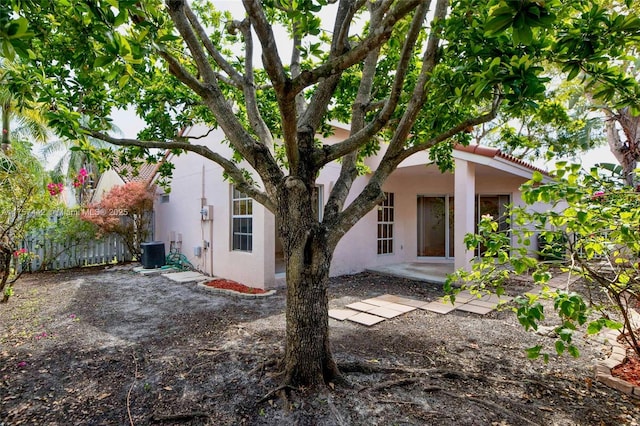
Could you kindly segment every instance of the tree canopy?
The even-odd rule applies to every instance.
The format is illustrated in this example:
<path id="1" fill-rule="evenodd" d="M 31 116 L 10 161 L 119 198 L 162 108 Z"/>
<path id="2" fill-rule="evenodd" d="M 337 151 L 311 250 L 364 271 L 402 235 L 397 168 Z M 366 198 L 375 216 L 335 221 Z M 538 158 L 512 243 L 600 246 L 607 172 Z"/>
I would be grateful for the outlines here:
<path id="1" fill-rule="evenodd" d="M 617 65 L 640 33 L 640 18 L 629 11 L 630 1 L 608 9 L 602 1 L 472 0 L 243 0 L 244 14 L 236 17 L 209 1 L 161 0 L 45 1 L 12 0 L 10 18 L 3 17 L 3 53 L 8 56 L 15 52 L 27 61 L 23 75 L 32 98 L 49 106 L 46 116 L 59 135 L 79 140 L 91 136 L 126 148 L 123 160 L 141 157 L 156 160 L 153 148 L 195 152 L 219 164 L 238 188 L 286 221 L 278 230 L 287 262 L 287 346 L 284 365 L 286 383 L 314 385 L 339 378 L 328 344 L 327 278 L 334 247 L 349 229 L 384 198 L 382 183 L 404 159 L 425 149 L 443 170 L 452 168 L 451 151 L 455 143 L 469 144 L 472 127 L 491 121 L 501 111 L 507 114 L 542 105 L 550 78 L 544 69 L 553 63 L 570 79 L 586 75 L 594 96 L 637 111 L 640 98 L 637 82 Z M 237 155 L 227 159 L 197 140 L 183 137 L 182 129 L 198 123 L 221 128 Z M 322 223 L 313 214 L 313 184 L 320 168 L 339 160 L 341 172 L 326 203 Z M 135 140 L 109 136 L 113 108 L 131 108 L 148 123 Z M 382 143 L 386 147 L 381 164 L 370 173 L 362 192 L 350 195 L 353 182 L 362 170 L 359 160 L 380 150 Z M 323 144 L 317 136 L 330 133 L 333 120 L 350 124 L 350 136 L 332 145 Z M 286 32 L 288 41 L 283 44 L 278 31 Z"/>

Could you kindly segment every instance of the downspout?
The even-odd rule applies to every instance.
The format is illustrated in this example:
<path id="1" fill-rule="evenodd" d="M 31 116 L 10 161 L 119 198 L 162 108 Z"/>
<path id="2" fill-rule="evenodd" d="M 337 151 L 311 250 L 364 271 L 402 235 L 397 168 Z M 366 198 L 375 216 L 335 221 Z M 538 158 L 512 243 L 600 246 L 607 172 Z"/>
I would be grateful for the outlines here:
<path id="1" fill-rule="evenodd" d="M 202 245 L 203 245 L 202 249 L 205 253 L 202 253 L 202 260 L 204 263 L 204 272 L 208 274 L 207 265 L 207 252 L 208 248 L 206 246 L 204 242 L 204 235 L 205 237 L 204 227 L 206 224 L 204 219 L 201 213 L 201 229 Z M 205 166 L 206 165 L 202 164 L 201 177 L 201 203 L 200 210 L 204 209 L 206 205 L 205 190 Z"/>

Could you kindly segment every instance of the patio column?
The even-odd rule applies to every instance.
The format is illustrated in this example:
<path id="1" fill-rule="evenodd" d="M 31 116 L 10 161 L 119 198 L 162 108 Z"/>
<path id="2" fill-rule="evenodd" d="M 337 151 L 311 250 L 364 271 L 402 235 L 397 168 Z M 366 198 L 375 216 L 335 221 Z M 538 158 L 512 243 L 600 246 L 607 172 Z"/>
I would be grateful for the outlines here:
<path id="1" fill-rule="evenodd" d="M 471 263 L 474 258 L 474 251 L 466 249 L 464 238 L 467 233 L 475 232 L 474 214 L 475 210 L 475 164 L 465 160 L 455 159 L 454 188 L 454 256 L 455 258 L 454 265 L 456 269 L 463 268 L 466 270 L 471 270 Z"/>

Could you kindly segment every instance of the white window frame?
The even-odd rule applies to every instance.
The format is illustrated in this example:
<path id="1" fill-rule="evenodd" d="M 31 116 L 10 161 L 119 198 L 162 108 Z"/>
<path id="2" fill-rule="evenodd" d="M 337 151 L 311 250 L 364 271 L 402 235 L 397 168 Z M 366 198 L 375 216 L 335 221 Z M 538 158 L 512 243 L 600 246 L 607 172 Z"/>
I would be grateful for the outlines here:
<path id="1" fill-rule="evenodd" d="M 394 193 L 385 192 L 385 199 L 378 205 L 377 238 L 377 255 L 387 255 L 394 254 L 394 230 L 395 208 L 395 197 Z"/>
<path id="2" fill-rule="evenodd" d="M 238 190 L 232 184 L 231 189 L 231 211 L 230 238 L 231 236 L 230 246 L 232 251 L 252 252 L 253 236 L 253 199 Z M 249 224 L 249 231 L 242 232 L 240 227 L 236 232 L 236 224 L 241 224 L 244 222 Z"/>

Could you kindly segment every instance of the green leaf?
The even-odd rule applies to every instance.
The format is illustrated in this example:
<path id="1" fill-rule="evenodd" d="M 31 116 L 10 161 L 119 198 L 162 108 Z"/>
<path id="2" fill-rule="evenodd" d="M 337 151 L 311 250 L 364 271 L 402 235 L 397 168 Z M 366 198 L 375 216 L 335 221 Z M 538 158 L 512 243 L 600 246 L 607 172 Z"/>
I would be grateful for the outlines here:
<path id="1" fill-rule="evenodd" d="M 509 13 L 495 16 L 488 20 L 485 25 L 485 32 L 489 34 L 496 34 L 503 31 L 509 27 L 513 25 L 513 15 Z"/>
<path id="2" fill-rule="evenodd" d="M 118 80 L 118 84 L 120 89 L 124 88 L 128 82 L 130 78 L 131 77 L 127 74 L 123 74 Z"/>
<path id="3" fill-rule="evenodd" d="M 116 56 L 110 55 L 107 56 L 100 56 L 96 58 L 93 65 L 96 69 L 97 68 L 103 67 L 113 62 Z"/>
<path id="4" fill-rule="evenodd" d="M 594 321 L 590 323 L 587 328 L 587 333 L 590 334 L 595 334 L 599 333 L 602 329 L 602 323 L 599 321 Z"/>
<path id="5" fill-rule="evenodd" d="M 178 40 L 181 38 L 178 36 L 170 33 L 162 36 L 157 39 L 158 42 L 165 42 Z"/>
<path id="6" fill-rule="evenodd" d="M 555 347 L 556 351 L 560 356 L 565 350 L 565 345 L 563 341 L 559 340 L 557 342 L 556 340 Z"/>
<path id="7" fill-rule="evenodd" d="M 519 28 L 513 28 L 513 39 L 516 44 L 530 45 L 533 40 L 533 33 L 531 27 L 526 25 Z"/>
<path id="8" fill-rule="evenodd" d="M 577 347 L 573 345 L 569 345 L 569 346 L 567 349 L 570 355 L 574 357 L 574 358 L 578 358 L 580 355 L 579 351 Z"/>
<path id="9" fill-rule="evenodd" d="M 540 356 L 540 352 L 542 348 L 541 344 L 533 347 L 526 349 L 527 357 L 529 359 L 536 359 Z"/>

